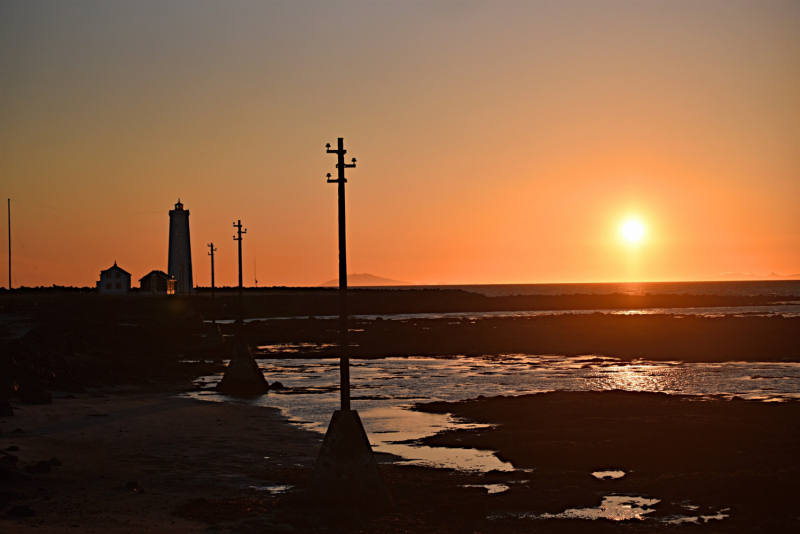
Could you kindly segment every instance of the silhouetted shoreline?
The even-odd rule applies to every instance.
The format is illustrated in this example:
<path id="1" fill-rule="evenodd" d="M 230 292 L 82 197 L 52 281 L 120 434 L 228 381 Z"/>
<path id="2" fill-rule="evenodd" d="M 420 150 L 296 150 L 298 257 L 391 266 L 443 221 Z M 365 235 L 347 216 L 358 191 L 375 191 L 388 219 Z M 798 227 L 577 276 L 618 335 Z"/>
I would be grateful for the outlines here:
<path id="1" fill-rule="evenodd" d="M 794 521 L 785 511 L 797 473 L 797 401 L 781 404 L 711 401 L 642 393 L 570 394 L 482 400 L 420 407 L 502 425 L 495 430 L 428 437 L 429 444 L 488 447 L 533 472 L 476 474 L 384 463 L 381 468 L 395 499 L 396 510 L 382 517 L 308 508 L 295 492 L 274 495 L 258 486 L 303 486 L 312 467 L 320 436 L 289 426 L 272 410 L 235 403 L 203 403 L 174 397 L 192 387 L 192 378 L 221 372 L 234 344 L 235 324 L 221 324 L 226 346 L 210 349 L 203 346 L 204 319 L 210 319 L 210 299 L 204 296 L 184 298 L 103 297 L 79 294 L 30 294 L 2 298 L 0 373 L 21 387 L 16 393 L 3 389 L 14 415 L 0 418 L 0 449 L 16 446 L 17 467 L 10 470 L 30 477 L 12 484 L 0 512 L 27 505 L 37 516 L 10 519 L 15 527 L 53 533 L 72 526 L 133 533 L 142 524 L 157 525 L 163 533 L 215 525 L 248 533 L 244 525 L 287 525 L 299 532 L 354 532 L 531 532 L 531 519 L 488 516 L 502 511 L 558 514 L 568 508 L 598 506 L 601 494 L 635 491 L 662 500 L 656 517 L 693 514 L 672 501 L 689 498 L 706 515 L 731 507 L 724 522 L 687 526 L 705 532 L 777 532 Z M 703 361 L 800 361 L 800 317 L 617 315 L 596 313 L 521 318 L 373 320 L 351 319 L 352 358 L 425 355 L 453 358 L 466 354 L 485 356 L 508 353 L 555 354 L 600 354 L 624 359 Z M 487 297 L 460 291 L 353 291 L 354 313 L 399 313 L 540 306 L 549 308 L 720 305 L 764 305 L 798 298 L 661 295 L 592 295 L 549 297 Z M 244 332 L 257 357 L 337 357 L 338 322 L 309 318 L 245 323 Z M 245 295 L 246 316 L 323 314 L 337 300 L 335 291 L 292 291 Z M 547 520 L 548 532 L 618 532 L 619 526 L 608 521 Z M 631 532 L 669 532 L 686 527 L 649 519 L 624 525 Z M 595 480 L 588 469 L 632 469 L 621 481 Z M 217 317 L 229 316 L 235 297 L 223 294 L 217 301 Z M 461 487 L 496 483 L 510 485 L 511 491 L 488 496 L 483 488 Z M 281 344 L 314 347 L 307 352 L 273 352 Z M 54 457 L 64 465 L 39 474 L 41 461 Z M 543 445 L 558 452 L 548 463 L 539 453 Z M 79 508 L 74 507 L 76 487 L 83 487 Z M 557 399 L 561 407 L 547 408 L 547 399 Z"/>

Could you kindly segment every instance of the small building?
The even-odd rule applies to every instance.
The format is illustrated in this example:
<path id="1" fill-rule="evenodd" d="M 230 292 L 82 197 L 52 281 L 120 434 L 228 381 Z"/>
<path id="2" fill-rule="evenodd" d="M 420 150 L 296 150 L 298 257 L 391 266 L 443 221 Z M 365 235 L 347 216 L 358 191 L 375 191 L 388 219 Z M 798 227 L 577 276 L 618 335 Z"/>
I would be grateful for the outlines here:
<path id="1" fill-rule="evenodd" d="M 121 268 L 114 261 L 114 265 L 110 268 L 101 272 L 100 279 L 97 283 L 97 291 L 101 294 L 125 294 L 129 292 L 131 288 L 131 274 Z"/>
<path id="2" fill-rule="evenodd" d="M 175 294 L 175 280 L 164 272 L 159 270 L 154 270 L 143 277 L 139 279 L 141 294 Z"/>

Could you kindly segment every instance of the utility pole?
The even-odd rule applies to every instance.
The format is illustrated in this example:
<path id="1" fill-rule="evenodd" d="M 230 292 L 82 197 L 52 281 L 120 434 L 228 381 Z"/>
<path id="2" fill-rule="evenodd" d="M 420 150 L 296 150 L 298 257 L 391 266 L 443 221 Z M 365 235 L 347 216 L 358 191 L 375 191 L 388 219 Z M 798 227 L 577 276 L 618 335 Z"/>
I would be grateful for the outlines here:
<path id="1" fill-rule="evenodd" d="M 242 252 L 242 234 L 246 234 L 247 230 L 242 230 L 241 220 L 238 220 L 238 224 L 233 222 L 233 226 L 237 228 L 238 239 L 236 235 L 232 238 L 238 242 L 239 281 L 239 344 L 244 346 L 243 310 L 243 275 Z"/>
<path id="2" fill-rule="evenodd" d="M 9 259 L 8 257 L 9 265 L 8 271 L 9 279 L 9 290 L 13 289 L 12 288 L 12 274 L 11 269 L 12 265 L 11 254 L 11 231 L 10 208 L 10 197 L 8 200 L 8 253 Z"/>
<path id="3" fill-rule="evenodd" d="M 326 152 L 337 154 L 338 158 L 337 162 L 338 176 L 336 180 L 331 180 L 331 174 L 327 174 L 327 183 L 338 183 L 338 230 L 339 252 L 339 279 L 340 301 L 340 328 L 341 332 L 340 349 L 341 411 L 350 411 L 349 349 L 348 338 L 347 284 L 346 241 L 345 194 L 345 168 L 355 168 L 356 159 L 352 158 L 352 164 L 345 164 L 344 156 L 347 152 L 343 147 L 343 138 L 338 138 L 338 146 L 337 150 L 331 150 L 330 144 L 326 144 Z"/>
<path id="4" fill-rule="evenodd" d="M 217 249 L 213 246 L 213 242 L 207 245 L 210 248 L 210 252 L 208 254 L 211 258 L 211 287 L 212 309 L 212 324 L 216 325 L 215 314 L 215 274 L 214 257 L 214 253 Z"/>
<path id="5" fill-rule="evenodd" d="M 357 411 L 350 407 L 348 340 L 347 284 L 345 213 L 345 169 L 355 167 L 356 160 L 352 158 L 352 164 L 345 164 L 343 139 L 339 137 L 337 150 L 331 150 L 330 145 L 326 145 L 327 153 L 337 154 L 338 177 L 334 181 L 328 173 L 328 183 L 338 183 L 339 274 L 341 339 L 340 343 L 341 409 L 334 412 L 327 430 L 314 468 L 306 484 L 305 497 L 310 502 L 330 506 L 339 506 L 376 509 L 389 509 L 394 505 L 374 456 L 370 442 Z"/>

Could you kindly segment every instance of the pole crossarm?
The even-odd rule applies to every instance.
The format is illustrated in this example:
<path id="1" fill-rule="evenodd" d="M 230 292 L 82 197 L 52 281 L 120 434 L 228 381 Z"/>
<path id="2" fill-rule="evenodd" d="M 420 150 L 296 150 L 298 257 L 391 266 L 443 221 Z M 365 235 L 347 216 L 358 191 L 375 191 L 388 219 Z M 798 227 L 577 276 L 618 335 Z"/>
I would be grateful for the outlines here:
<path id="1" fill-rule="evenodd" d="M 233 239 L 237 241 L 241 241 L 242 237 L 242 234 L 246 234 L 247 230 L 246 229 L 242 230 L 242 225 L 240 220 L 239 219 L 238 224 L 235 222 L 233 223 L 233 227 L 238 228 L 237 232 L 238 236 L 233 236 Z"/>

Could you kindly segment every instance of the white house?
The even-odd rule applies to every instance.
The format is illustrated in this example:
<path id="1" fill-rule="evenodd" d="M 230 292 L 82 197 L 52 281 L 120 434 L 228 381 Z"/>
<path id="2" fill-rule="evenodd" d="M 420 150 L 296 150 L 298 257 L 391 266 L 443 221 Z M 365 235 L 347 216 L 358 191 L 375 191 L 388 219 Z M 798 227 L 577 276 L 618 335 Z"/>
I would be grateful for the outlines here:
<path id="1" fill-rule="evenodd" d="M 131 288 L 131 274 L 119 267 L 115 262 L 113 266 L 107 270 L 101 271 L 100 279 L 97 283 L 97 291 L 101 294 L 125 294 L 129 292 Z"/>

